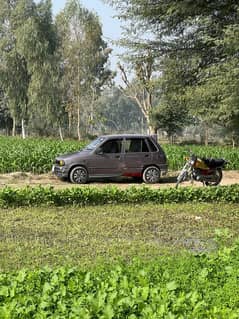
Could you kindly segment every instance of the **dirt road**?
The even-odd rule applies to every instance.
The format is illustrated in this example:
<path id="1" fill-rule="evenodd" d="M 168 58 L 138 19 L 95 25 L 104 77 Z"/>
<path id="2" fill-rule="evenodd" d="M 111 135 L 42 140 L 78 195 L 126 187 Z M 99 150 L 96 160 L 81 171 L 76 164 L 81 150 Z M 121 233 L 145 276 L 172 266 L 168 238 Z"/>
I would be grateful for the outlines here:
<path id="1" fill-rule="evenodd" d="M 14 187 L 35 186 L 39 185 L 46 186 L 52 186 L 58 189 L 69 187 L 78 187 L 79 185 L 70 183 L 66 181 L 62 181 L 57 178 L 51 174 L 47 174 L 37 175 L 29 173 L 15 172 L 16 173 L 2 174 L 0 176 L 0 188 L 7 186 Z M 113 185 L 122 188 L 126 188 L 132 186 L 137 186 L 144 185 L 141 183 L 136 183 L 132 180 L 125 180 L 123 181 L 105 181 L 91 182 L 85 185 L 88 186 L 111 186 Z M 175 187 L 177 172 L 170 172 L 167 177 L 162 178 L 159 184 L 149 185 L 150 187 L 154 188 L 171 187 Z M 228 185 L 235 184 L 239 183 L 239 171 L 223 171 L 223 179 L 220 185 Z M 196 182 L 192 185 L 196 187 L 202 186 L 202 183 Z M 188 186 L 192 184 L 189 182 L 185 182 L 180 185 L 183 186 Z"/>

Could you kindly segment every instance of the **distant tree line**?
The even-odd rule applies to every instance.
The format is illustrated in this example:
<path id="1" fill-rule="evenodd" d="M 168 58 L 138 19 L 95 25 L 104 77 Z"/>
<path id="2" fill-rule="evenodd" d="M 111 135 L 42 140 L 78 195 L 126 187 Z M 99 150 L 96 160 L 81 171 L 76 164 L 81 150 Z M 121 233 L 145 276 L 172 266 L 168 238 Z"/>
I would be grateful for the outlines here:
<path id="1" fill-rule="evenodd" d="M 20 132 L 24 138 L 28 133 L 41 134 L 52 134 L 56 128 L 63 139 L 63 131 L 70 136 L 76 136 L 80 139 L 82 134 L 87 134 L 90 125 L 94 120 L 94 104 L 104 87 L 108 85 L 114 76 L 108 65 L 108 61 L 111 51 L 103 39 L 101 24 L 97 15 L 84 8 L 77 0 L 68 0 L 65 7 L 53 20 L 51 0 L 42 0 L 38 2 L 31 0 L 0 0 L 0 126 L 13 135 Z"/>

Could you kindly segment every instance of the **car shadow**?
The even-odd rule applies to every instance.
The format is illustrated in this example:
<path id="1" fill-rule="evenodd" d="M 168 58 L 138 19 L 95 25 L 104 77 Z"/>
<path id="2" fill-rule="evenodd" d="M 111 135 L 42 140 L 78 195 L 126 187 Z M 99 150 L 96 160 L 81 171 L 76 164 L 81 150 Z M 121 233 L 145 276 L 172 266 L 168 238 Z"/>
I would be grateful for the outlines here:
<path id="1" fill-rule="evenodd" d="M 99 179 L 95 179 L 91 181 L 91 183 L 95 183 L 108 184 L 112 183 L 117 184 L 129 184 L 135 185 L 135 184 L 139 185 L 144 184 L 142 180 L 143 179 L 137 179 L 129 177 L 122 177 L 120 178 L 115 178 Z M 177 176 L 164 176 L 166 177 L 161 177 L 159 183 L 157 184 L 175 184 L 177 181 Z M 146 183 L 145 185 L 147 185 Z"/>
<path id="2" fill-rule="evenodd" d="M 166 184 L 176 183 L 177 181 L 177 176 L 169 176 L 167 177 L 163 177 L 160 179 L 160 183 L 168 183 Z"/>

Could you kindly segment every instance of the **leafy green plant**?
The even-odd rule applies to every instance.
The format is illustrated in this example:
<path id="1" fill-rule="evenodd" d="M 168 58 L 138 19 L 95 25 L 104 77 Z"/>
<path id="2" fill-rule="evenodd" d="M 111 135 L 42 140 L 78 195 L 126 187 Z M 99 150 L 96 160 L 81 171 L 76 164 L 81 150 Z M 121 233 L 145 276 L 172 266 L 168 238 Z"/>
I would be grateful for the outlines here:
<path id="1" fill-rule="evenodd" d="M 85 143 L 77 141 L 66 141 L 62 142 L 58 140 L 51 139 L 33 138 L 28 139 L 24 140 L 19 138 L 10 137 L 6 137 L 0 136 L 0 151 L 1 155 L 0 162 L 0 173 L 5 173 L 17 171 L 39 173 L 45 173 L 50 171 L 54 160 L 57 155 L 70 152 L 76 151 L 81 149 L 85 144 Z"/>
<path id="2" fill-rule="evenodd" d="M 0 207 L 15 206 L 25 206 L 48 205 L 56 205 L 60 206 L 65 205 L 93 205 L 119 203 L 157 203 L 161 204 L 166 203 L 199 202 L 218 202 L 239 203 L 239 185 L 236 184 L 228 186 L 222 186 L 211 188 L 199 188 L 185 187 L 177 189 L 173 188 L 161 189 L 153 189 L 146 187 L 132 187 L 125 190 L 115 187 L 107 187 L 103 188 L 89 187 L 68 188 L 60 190 L 57 190 L 52 187 L 44 187 L 40 186 L 36 187 L 29 187 L 17 189 L 6 187 L 0 190 Z"/>
<path id="3" fill-rule="evenodd" d="M 20 318 L 90 318 L 109 319 L 116 318 L 121 319 L 128 318 L 132 319 L 139 318 L 145 319 L 154 318 L 187 318 L 191 319 L 204 318 L 238 318 L 239 314 L 238 276 L 239 262 L 239 245 L 235 244 L 231 249 L 221 250 L 213 255 L 188 255 L 177 257 L 172 256 L 154 259 L 149 262 L 143 262 L 136 260 L 131 263 L 120 263 L 103 267 L 99 265 L 96 269 L 89 270 L 78 268 L 62 267 L 55 269 L 44 268 L 37 270 L 23 270 L 13 273 L 0 273 L 0 318 Z"/>

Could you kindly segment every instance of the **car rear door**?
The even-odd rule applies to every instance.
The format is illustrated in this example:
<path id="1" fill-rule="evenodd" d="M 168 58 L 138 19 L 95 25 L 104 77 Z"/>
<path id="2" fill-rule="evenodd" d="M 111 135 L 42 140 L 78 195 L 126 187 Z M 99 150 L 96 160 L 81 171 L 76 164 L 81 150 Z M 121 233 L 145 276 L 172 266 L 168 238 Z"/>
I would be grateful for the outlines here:
<path id="1" fill-rule="evenodd" d="M 124 170 L 123 175 L 125 176 L 136 177 L 141 177 L 142 172 L 143 168 L 144 167 L 151 164 L 151 153 L 145 140 L 145 138 L 138 137 L 130 137 L 125 139 L 124 144 Z"/>

